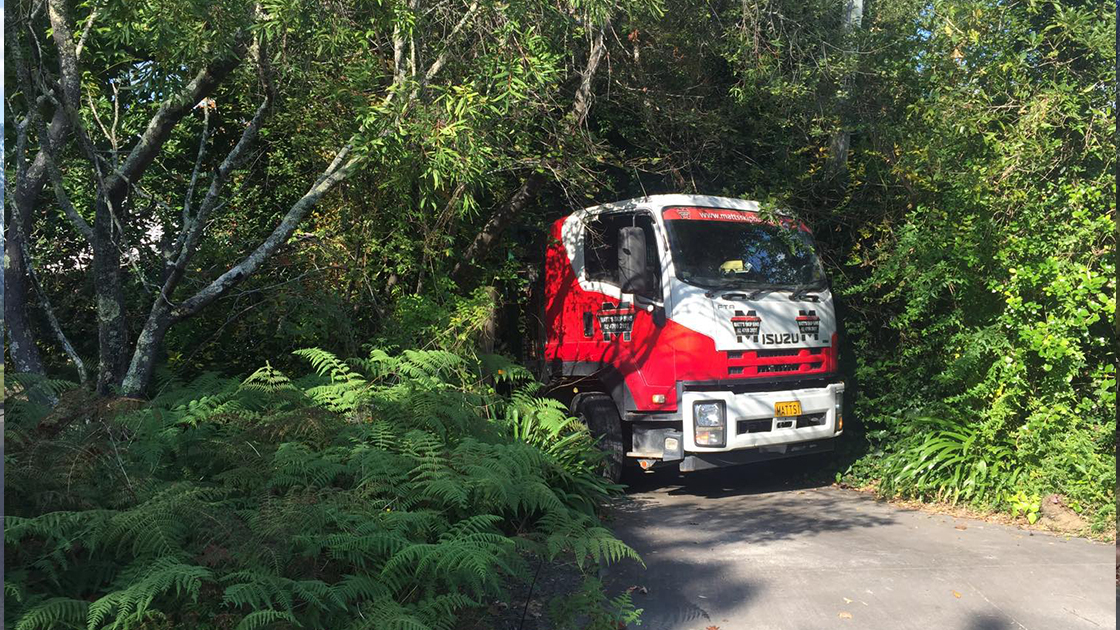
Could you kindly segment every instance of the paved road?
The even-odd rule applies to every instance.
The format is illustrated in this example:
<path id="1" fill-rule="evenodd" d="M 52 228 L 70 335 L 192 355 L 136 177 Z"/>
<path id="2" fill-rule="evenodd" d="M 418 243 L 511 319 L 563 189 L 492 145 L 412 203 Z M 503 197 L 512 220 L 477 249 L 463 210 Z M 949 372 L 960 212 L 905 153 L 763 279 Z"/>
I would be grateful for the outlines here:
<path id="1" fill-rule="evenodd" d="M 680 476 L 661 473 L 633 480 L 633 492 L 613 509 L 613 528 L 642 555 L 649 569 L 619 564 L 607 577 L 610 587 L 644 586 L 649 593 L 634 593 L 635 604 L 644 609 L 642 630 L 703 630 L 716 625 L 720 630 L 809 629 L 829 628 L 990 630 L 1116 628 L 1116 611 L 1113 596 L 1114 546 L 1080 539 L 1068 539 L 974 520 L 898 509 L 861 493 L 824 486 L 781 480 L 805 472 L 786 462 Z"/>

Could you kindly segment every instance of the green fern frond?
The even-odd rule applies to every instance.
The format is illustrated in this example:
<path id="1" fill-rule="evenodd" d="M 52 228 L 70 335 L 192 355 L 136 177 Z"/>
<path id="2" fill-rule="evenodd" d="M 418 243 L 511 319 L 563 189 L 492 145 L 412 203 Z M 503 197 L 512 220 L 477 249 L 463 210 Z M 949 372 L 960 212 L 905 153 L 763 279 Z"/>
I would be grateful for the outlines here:
<path id="1" fill-rule="evenodd" d="M 27 575 L 26 571 L 20 571 L 7 571 L 4 582 L 4 594 L 5 600 L 9 602 L 9 607 L 12 602 L 18 604 L 23 604 L 27 598 L 27 594 L 25 588 L 25 583 Z"/>
<path id="2" fill-rule="evenodd" d="M 4 406 L 9 425 L 33 425 L 38 423 L 49 415 L 62 394 L 78 387 L 78 384 L 66 380 L 56 379 L 33 373 L 9 372 L 4 374 L 5 401 Z"/>
<path id="3" fill-rule="evenodd" d="M 339 449 L 329 449 L 321 451 L 314 451 L 307 445 L 295 441 L 279 445 L 273 460 L 273 475 L 269 485 L 281 488 L 297 486 L 304 487 L 324 487 L 329 485 L 340 475 L 348 471 L 348 467 L 342 463 L 343 451 Z"/>
<path id="4" fill-rule="evenodd" d="M 269 394 L 275 394 L 287 391 L 297 391 L 291 380 L 282 372 L 274 368 L 268 363 L 257 370 L 243 381 L 241 385 L 242 390 L 257 391 Z"/>
<path id="5" fill-rule="evenodd" d="M 389 595 L 388 590 L 378 577 L 368 574 L 346 574 L 332 586 L 338 597 L 349 604 L 358 602 L 374 600 L 384 598 Z"/>
<path id="6" fill-rule="evenodd" d="M 295 615 L 287 611 L 279 611 L 271 609 L 266 609 L 262 610 L 257 610 L 246 615 L 237 625 L 235 630 L 257 630 L 281 621 L 289 623 L 297 627 L 302 627 Z"/>
<path id="7" fill-rule="evenodd" d="M 6 372 L 4 376 L 5 398 L 24 398 L 37 393 L 56 397 L 66 391 L 76 388 L 78 384 L 68 380 L 51 378 L 40 374 L 25 372 Z"/>
<path id="8" fill-rule="evenodd" d="M 102 625 L 103 621 L 113 616 L 117 619 L 112 627 L 118 627 L 143 620 L 156 598 L 166 595 L 187 596 L 196 602 L 203 584 L 212 580 L 211 571 L 201 566 L 186 564 L 171 556 L 143 562 L 142 566 L 126 568 L 118 582 L 125 587 L 109 593 L 91 604 L 88 613 L 87 626 L 89 630 L 94 630 Z"/>
<path id="9" fill-rule="evenodd" d="M 462 593 L 446 593 L 419 601 L 416 605 L 416 612 L 418 617 L 425 620 L 433 630 L 450 630 L 455 627 L 460 611 L 478 606 L 479 602 Z"/>
<path id="10" fill-rule="evenodd" d="M 359 374 L 355 373 L 345 361 L 339 359 L 333 354 L 317 348 L 312 348 L 294 351 L 295 355 L 305 359 L 310 363 L 318 375 L 330 378 L 332 382 L 363 382 L 366 380 Z"/>
<path id="11" fill-rule="evenodd" d="M 40 603 L 30 609 L 22 615 L 16 625 L 14 630 L 51 630 L 59 628 L 85 628 L 86 614 L 89 607 L 89 602 L 65 597 L 54 597 Z"/>
<path id="12" fill-rule="evenodd" d="M 209 511 L 222 495 L 222 491 L 213 488 L 195 487 L 185 482 L 171 485 L 158 491 L 148 499 L 131 509 L 114 514 L 98 533 L 96 545 L 113 546 L 118 552 L 128 549 L 133 556 L 145 556 L 152 557 L 181 555 L 182 551 L 181 545 L 191 523 L 201 515 Z"/>
<path id="13" fill-rule="evenodd" d="M 387 597 L 369 603 L 361 607 L 352 624 L 348 626 L 346 630 L 434 630 L 431 626 L 420 619 L 414 606 L 408 606 Z"/>
<path id="14" fill-rule="evenodd" d="M 351 564 L 362 567 L 367 567 L 382 559 L 387 558 L 398 552 L 408 545 L 409 541 L 406 537 L 390 532 L 380 532 L 373 534 L 359 536 L 348 534 L 335 534 L 325 538 L 324 545 L 330 557 L 337 560 L 343 560 Z"/>

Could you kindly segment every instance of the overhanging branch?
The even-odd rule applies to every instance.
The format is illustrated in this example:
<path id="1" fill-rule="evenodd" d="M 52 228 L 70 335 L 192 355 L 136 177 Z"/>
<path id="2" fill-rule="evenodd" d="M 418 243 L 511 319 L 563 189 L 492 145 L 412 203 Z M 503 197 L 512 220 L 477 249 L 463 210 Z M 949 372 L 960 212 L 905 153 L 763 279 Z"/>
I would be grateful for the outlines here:
<path id="1" fill-rule="evenodd" d="M 257 270 L 291 235 L 310 209 L 318 202 L 320 198 L 348 176 L 361 158 L 350 156 L 355 137 L 338 152 L 332 162 L 307 192 L 292 205 L 279 224 L 261 244 L 242 260 L 195 294 L 172 310 L 172 321 L 179 321 L 191 317 L 234 287 Z"/>
<path id="2" fill-rule="evenodd" d="M 533 172 L 526 177 L 510 199 L 497 208 L 464 252 L 462 257 L 455 265 L 451 274 L 452 279 L 461 284 L 467 280 L 474 266 L 474 261 L 484 255 L 497 241 L 505 227 L 533 201 L 546 180 L 545 176 L 539 172 Z M 605 34 L 610 22 L 605 22 L 592 32 L 589 52 L 585 67 L 580 76 L 580 83 L 574 96 L 569 126 L 569 131 L 574 131 L 584 124 L 590 110 L 592 81 L 605 53 Z"/>

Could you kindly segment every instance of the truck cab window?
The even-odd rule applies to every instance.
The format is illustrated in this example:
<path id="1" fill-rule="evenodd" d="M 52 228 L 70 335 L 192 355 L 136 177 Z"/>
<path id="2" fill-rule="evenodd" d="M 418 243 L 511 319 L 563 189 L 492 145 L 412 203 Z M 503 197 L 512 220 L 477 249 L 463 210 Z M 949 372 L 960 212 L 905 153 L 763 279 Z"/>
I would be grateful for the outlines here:
<path id="1" fill-rule="evenodd" d="M 659 258 L 658 245 L 652 223 L 652 217 L 647 214 L 616 213 L 599 215 L 588 222 L 585 227 L 584 250 L 585 271 L 587 279 L 619 286 L 618 273 L 618 233 L 620 228 L 634 226 L 641 227 L 646 235 L 647 247 L 647 260 L 653 271 L 655 294 L 660 294 L 661 286 L 661 266 Z"/>

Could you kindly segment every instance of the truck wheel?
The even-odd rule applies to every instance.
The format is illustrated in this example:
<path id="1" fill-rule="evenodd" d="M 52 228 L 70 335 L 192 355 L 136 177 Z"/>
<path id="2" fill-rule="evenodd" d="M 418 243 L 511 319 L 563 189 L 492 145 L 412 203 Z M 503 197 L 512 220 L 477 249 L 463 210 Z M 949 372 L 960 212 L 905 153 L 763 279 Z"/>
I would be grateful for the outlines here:
<path id="1" fill-rule="evenodd" d="M 589 428 L 591 435 L 598 440 L 598 447 L 606 456 L 603 462 L 603 475 L 614 484 L 621 480 L 623 464 L 625 459 L 624 444 L 620 417 L 612 399 L 604 394 L 592 394 L 579 394 L 572 404 L 573 411 L 581 421 Z"/>

